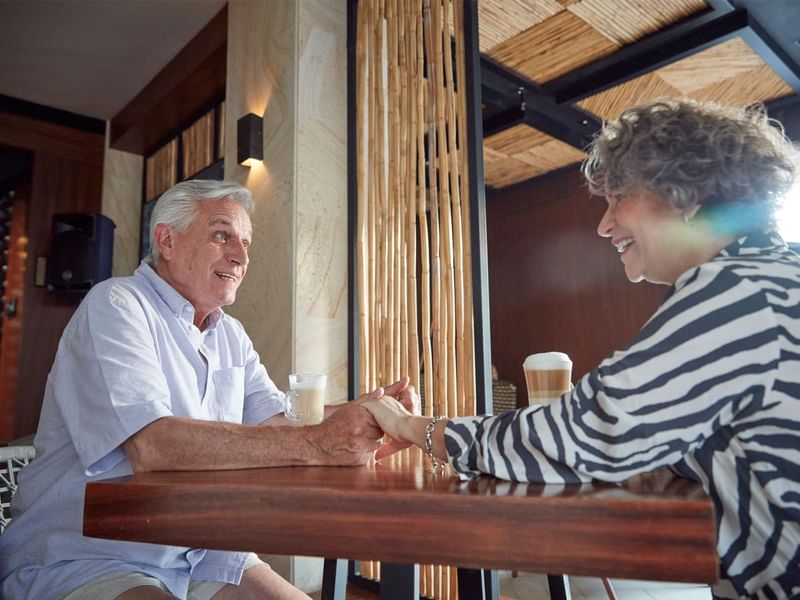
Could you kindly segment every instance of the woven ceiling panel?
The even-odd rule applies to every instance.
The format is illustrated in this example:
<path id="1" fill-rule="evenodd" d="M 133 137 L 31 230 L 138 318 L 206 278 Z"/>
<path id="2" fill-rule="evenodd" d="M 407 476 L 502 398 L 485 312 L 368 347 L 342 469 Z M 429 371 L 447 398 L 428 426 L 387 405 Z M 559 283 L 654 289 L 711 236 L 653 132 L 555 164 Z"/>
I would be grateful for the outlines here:
<path id="1" fill-rule="evenodd" d="M 732 77 L 722 82 L 717 83 L 696 91 L 691 94 L 695 99 L 715 101 L 722 104 L 735 105 L 747 105 L 757 101 L 762 102 L 792 94 L 793 90 L 765 63 L 755 69 L 749 71 L 745 74 L 747 85 L 743 87 L 741 79 Z"/>
<path id="2" fill-rule="evenodd" d="M 543 165 L 535 166 L 493 151 L 485 145 L 483 154 L 485 174 L 485 185 L 496 188 L 501 188 L 546 173 L 549 169 Z"/>
<path id="3" fill-rule="evenodd" d="M 660 30 L 707 7 L 705 0 L 583 0 L 569 6 L 569 10 L 611 40 L 622 45 L 630 44 L 649 34 Z"/>
<path id="4" fill-rule="evenodd" d="M 579 106 L 604 119 L 615 119 L 626 107 L 667 96 L 683 96 L 741 106 L 760 101 L 766 102 L 792 93 L 792 89 L 739 37 L 726 42 L 581 101 Z"/>
<path id="5" fill-rule="evenodd" d="M 584 153 L 525 124 L 520 124 L 484 139 L 484 163 L 485 181 L 487 185 L 498 188 L 507 186 L 583 160 Z"/>
<path id="6" fill-rule="evenodd" d="M 649 73 L 638 78 L 631 80 L 579 102 L 579 106 L 603 119 L 614 119 L 624 110 L 632 105 L 643 103 L 663 97 L 681 95 L 680 91 L 672 87 L 654 73 Z"/>
<path id="7" fill-rule="evenodd" d="M 481 50 L 494 59 L 538 83 L 543 83 L 610 54 L 622 47 L 708 7 L 704 0 L 513 0 L 482 0 L 479 4 Z"/>
<path id="8" fill-rule="evenodd" d="M 479 9 L 479 22 L 480 52 L 484 52 L 504 41 L 560 12 L 563 8 L 557 0 L 480 0 L 478 5 Z"/>
<path id="9" fill-rule="evenodd" d="M 588 24 L 568 10 L 564 11 L 492 48 L 488 53 L 490 57 L 535 82 L 542 83 L 564 74 L 582 65 L 595 61 L 616 51 L 620 46 L 602 35 Z"/>
<path id="10" fill-rule="evenodd" d="M 525 124 L 518 124 L 489 137 L 486 140 L 486 144 L 494 151 L 507 155 L 512 155 L 524 152 L 533 146 L 536 146 L 545 142 L 551 137 Z"/>
<path id="11" fill-rule="evenodd" d="M 743 39 L 737 37 L 725 43 L 719 44 L 701 52 L 662 68 L 657 72 L 660 78 L 685 94 L 689 94 L 695 91 L 716 83 L 721 82 L 762 66 L 764 62 L 749 46 Z"/>
<path id="12" fill-rule="evenodd" d="M 708 8 L 706 0 L 480 0 L 478 4 L 482 51 L 499 63 L 537 83 L 544 83 L 613 53 L 619 49 Z M 791 95 L 793 91 L 742 38 L 733 38 L 682 60 L 582 100 L 577 105 L 602 119 L 614 119 L 627 107 L 664 97 L 685 96 L 727 104 L 744 105 Z M 582 161 L 584 153 L 523 123 L 484 139 L 485 183 L 497 189 Z"/>

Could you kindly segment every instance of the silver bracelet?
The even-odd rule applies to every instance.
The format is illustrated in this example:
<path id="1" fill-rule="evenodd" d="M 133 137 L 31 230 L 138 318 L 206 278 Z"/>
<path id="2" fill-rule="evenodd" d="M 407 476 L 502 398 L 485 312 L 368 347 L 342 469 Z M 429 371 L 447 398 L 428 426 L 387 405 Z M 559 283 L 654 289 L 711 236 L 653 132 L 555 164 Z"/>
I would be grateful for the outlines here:
<path id="1" fill-rule="evenodd" d="M 440 415 L 432 418 L 425 427 L 425 450 L 431 462 L 432 467 L 435 469 L 446 467 L 446 462 L 438 462 L 435 458 L 433 452 L 433 447 L 432 436 L 437 422 L 445 418 L 446 417 Z"/>

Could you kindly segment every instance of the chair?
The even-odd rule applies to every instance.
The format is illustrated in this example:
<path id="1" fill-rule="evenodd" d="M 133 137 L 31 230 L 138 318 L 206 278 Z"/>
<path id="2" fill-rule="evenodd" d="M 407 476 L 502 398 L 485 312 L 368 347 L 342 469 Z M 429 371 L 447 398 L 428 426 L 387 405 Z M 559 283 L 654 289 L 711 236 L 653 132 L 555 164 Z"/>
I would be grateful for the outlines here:
<path id="1" fill-rule="evenodd" d="M 517 407 L 516 386 L 512 382 L 500 379 L 494 379 L 492 383 L 492 392 L 493 414 L 497 414 L 516 409 Z"/>
<path id="2" fill-rule="evenodd" d="M 35 450 L 33 446 L 27 445 L 0 447 L 0 535 L 11 521 L 10 507 L 13 496 L 17 489 L 17 473 L 35 457 Z"/>

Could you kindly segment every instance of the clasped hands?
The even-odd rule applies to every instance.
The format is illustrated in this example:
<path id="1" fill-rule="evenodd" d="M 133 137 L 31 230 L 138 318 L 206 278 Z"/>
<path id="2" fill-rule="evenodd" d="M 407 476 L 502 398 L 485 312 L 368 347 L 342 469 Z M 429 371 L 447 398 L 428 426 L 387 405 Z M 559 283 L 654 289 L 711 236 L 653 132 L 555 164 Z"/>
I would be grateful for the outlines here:
<path id="1" fill-rule="evenodd" d="M 328 444 L 344 441 L 342 437 L 349 437 L 347 444 L 351 459 L 346 462 L 350 464 L 363 464 L 373 456 L 379 460 L 412 445 L 404 436 L 404 428 L 408 417 L 421 414 L 419 399 L 408 377 L 404 377 L 398 381 L 384 388 L 380 387 L 337 409 L 321 425 L 332 434 L 328 439 Z M 382 443 L 385 434 L 389 437 L 389 442 Z"/>

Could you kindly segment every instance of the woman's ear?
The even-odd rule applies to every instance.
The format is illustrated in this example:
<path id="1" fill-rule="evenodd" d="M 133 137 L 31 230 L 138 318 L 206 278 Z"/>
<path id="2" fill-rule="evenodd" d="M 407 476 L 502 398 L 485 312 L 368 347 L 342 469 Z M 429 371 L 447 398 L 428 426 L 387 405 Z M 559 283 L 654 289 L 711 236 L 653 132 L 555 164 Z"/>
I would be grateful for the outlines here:
<path id="1" fill-rule="evenodd" d="M 173 236 L 173 229 L 168 225 L 164 223 L 160 223 L 155 226 L 154 234 L 155 244 L 158 249 L 160 258 L 168 260 L 171 257 L 174 239 Z"/>

